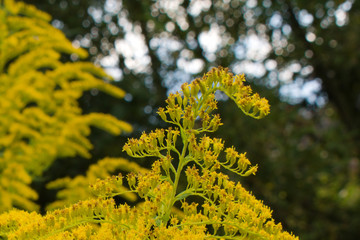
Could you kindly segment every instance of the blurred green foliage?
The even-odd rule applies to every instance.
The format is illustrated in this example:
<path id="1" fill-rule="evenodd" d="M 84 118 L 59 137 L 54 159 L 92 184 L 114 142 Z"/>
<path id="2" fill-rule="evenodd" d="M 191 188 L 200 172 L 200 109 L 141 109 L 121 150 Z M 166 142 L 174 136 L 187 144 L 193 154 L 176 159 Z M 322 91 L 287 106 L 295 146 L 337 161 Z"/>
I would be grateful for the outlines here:
<path id="1" fill-rule="evenodd" d="M 202 74 L 214 66 L 222 65 L 237 73 L 244 72 L 259 88 L 255 90 L 270 99 L 273 111 L 260 127 L 244 119 L 233 111 L 224 97 L 219 95 L 225 127 L 221 128 L 221 136 L 242 150 L 247 149 L 249 158 L 254 162 L 261 162 L 257 178 L 247 178 L 247 187 L 274 209 L 276 219 L 284 223 L 286 228 L 292 231 L 302 239 L 358 239 L 360 220 L 359 155 L 360 135 L 360 76 L 358 43 L 360 36 L 358 29 L 360 22 L 360 2 L 351 0 L 344 1 L 334 0 L 303 1 L 299 0 L 205 0 L 201 1 L 175 0 L 142 1 L 138 0 L 101 0 L 51 0 L 45 1 L 27 0 L 53 16 L 53 25 L 62 29 L 74 43 L 88 49 L 92 61 L 118 73 L 119 80 L 116 84 L 128 92 L 125 103 L 109 98 L 95 90 L 88 92 L 82 99 L 83 112 L 98 111 L 110 113 L 133 124 L 136 137 L 144 130 L 156 128 L 160 124 L 155 113 L 168 91 L 173 91 L 182 83 Z M 106 155 L 120 156 L 124 138 L 120 137 L 114 138 L 96 131 L 91 135 L 95 146 L 93 156 L 97 159 Z M 64 174 L 58 167 L 48 174 Z M 58 165 L 72 165 L 70 161 Z M 71 166 L 80 169 L 84 166 Z M 248 139 L 250 135 L 257 138 Z"/>

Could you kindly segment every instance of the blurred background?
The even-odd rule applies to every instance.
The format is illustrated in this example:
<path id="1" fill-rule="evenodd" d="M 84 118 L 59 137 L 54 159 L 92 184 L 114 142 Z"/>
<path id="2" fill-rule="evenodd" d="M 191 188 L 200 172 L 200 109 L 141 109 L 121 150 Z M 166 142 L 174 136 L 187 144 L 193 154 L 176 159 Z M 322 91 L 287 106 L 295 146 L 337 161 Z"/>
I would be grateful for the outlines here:
<path id="1" fill-rule="evenodd" d="M 63 31 L 76 47 L 82 47 L 89 51 L 89 60 L 102 67 L 116 79 L 115 84 L 128 92 L 123 100 L 114 99 L 93 89 L 82 96 L 81 103 L 84 113 L 95 111 L 109 113 L 132 124 L 136 131 L 126 136 L 114 137 L 94 128 L 90 139 L 94 143 L 93 160 L 75 159 L 59 159 L 47 173 L 48 181 L 67 175 L 74 176 L 85 171 L 90 164 L 105 156 L 125 156 L 121 148 L 127 137 L 137 137 L 141 132 L 164 126 L 156 114 L 158 107 L 163 106 L 168 93 L 178 90 L 181 84 L 201 76 L 213 67 L 222 65 L 237 74 L 244 73 L 255 90 L 268 99 L 272 107 L 270 116 L 259 121 L 245 117 L 240 111 L 235 111 L 236 106 L 219 94 L 219 111 L 225 124 L 216 135 L 225 139 L 228 146 L 234 145 L 240 152 L 247 152 L 249 158 L 253 164 L 259 164 L 258 175 L 239 179 L 255 196 L 273 209 L 275 221 L 283 223 L 285 229 L 293 232 L 303 240 L 324 239 L 360 239 L 360 191 L 359 178 L 360 128 L 360 2 L 353 0 L 316 0 L 312 1 L 294 0 L 163 0 L 26 0 L 30 3 L 53 16 L 52 24 Z M 78 57 L 72 54 L 68 60 L 76 61 Z M 48 201 L 51 196 L 39 196 L 44 201 Z"/>

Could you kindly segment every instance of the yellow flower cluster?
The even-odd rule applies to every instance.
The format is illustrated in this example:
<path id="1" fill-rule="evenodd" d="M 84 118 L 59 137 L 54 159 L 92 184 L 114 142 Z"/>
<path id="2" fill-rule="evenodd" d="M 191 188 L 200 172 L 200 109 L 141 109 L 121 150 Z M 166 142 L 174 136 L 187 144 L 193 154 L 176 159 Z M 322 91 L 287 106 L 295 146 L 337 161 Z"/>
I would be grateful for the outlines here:
<path id="1" fill-rule="evenodd" d="M 252 117 L 259 118 L 266 114 L 269 108 L 266 101 L 261 99 L 254 101 L 256 95 L 249 95 L 250 87 L 235 87 L 234 83 L 243 85 L 238 76 L 234 77 L 221 68 L 210 71 L 202 80 L 197 79 L 193 83 L 183 86 L 183 94 L 177 93 L 169 96 L 166 109 L 160 109 L 159 114 L 166 121 L 174 124 L 177 128 L 158 129 L 149 133 L 143 133 L 139 139 L 129 139 L 123 148 L 129 155 L 135 157 L 157 157 L 150 171 L 139 171 L 130 173 L 124 178 L 120 175 L 106 178 L 107 173 L 97 175 L 106 179 L 98 180 L 90 186 L 92 192 L 101 198 L 82 201 L 64 209 L 48 212 L 45 216 L 19 211 L 12 211 L 1 216 L 0 225 L 0 236 L 5 236 L 9 239 L 163 239 L 278 239 L 290 240 L 298 238 L 282 230 L 281 224 L 276 224 L 272 218 L 270 209 L 243 188 L 239 182 L 235 182 L 219 170 L 226 169 L 243 176 L 254 174 L 258 166 L 252 167 L 245 154 L 239 154 L 234 147 L 224 148 L 223 140 L 207 136 L 204 132 L 214 132 L 221 124 L 219 116 L 209 114 L 217 107 L 213 89 L 228 91 L 240 103 L 240 108 Z M 112 196 L 136 193 L 144 201 L 135 207 L 130 207 L 126 204 L 116 205 Z M 180 178 L 187 182 L 186 186 L 179 184 Z M 60 186 L 64 182 L 58 181 L 53 186 Z M 201 199 L 196 202 L 192 201 L 195 197 Z M 196 123 L 197 119 L 201 119 L 201 124 Z M 241 94 L 247 101 L 239 98 Z M 231 84 L 228 79 L 234 79 Z M 245 108 L 250 104 L 250 110 Z M 94 175 L 90 171 L 87 175 Z M 126 179 L 127 189 L 124 185 Z"/>
<path id="2" fill-rule="evenodd" d="M 201 78 L 181 87 L 182 91 L 168 96 L 166 108 L 159 108 L 158 114 L 166 122 L 176 126 L 166 129 L 159 129 L 144 134 L 138 139 L 129 139 L 123 149 L 132 157 L 156 157 L 151 170 L 147 171 L 124 160 L 106 159 L 91 167 L 85 176 L 61 179 L 49 184 L 49 188 L 65 188 L 58 193 L 60 200 L 51 207 L 59 207 L 64 204 L 73 204 L 65 208 L 50 211 L 45 215 L 17 210 L 13 210 L 0 215 L 0 238 L 11 239 L 79 239 L 192 239 L 279 239 L 290 240 L 298 238 L 282 230 L 281 224 L 276 224 L 272 218 L 270 209 L 243 188 L 239 182 L 232 181 L 221 170 L 226 169 L 244 177 L 255 173 L 258 166 L 252 166 L 245 153 L 240 154 L 232 147 L 225 148 L 223 140 L 205 135 L 217 130 L 222 124 L 219 115 L 211 113 L 217 109 L 216 91 L 222 91 L 248 116 L 259 119 L 269 114 L 270 107 L 266 99 L 260 97 L 247 86 L 243 75 L 234 76 L 226 69 L 219 67 L 212 70 Z M 114 118 L 100 114 L 81 115 L 77 102 L 83 91 L 95 88 L 118 97 L 123 96 L 123 91 L 103 82 L 102 78 L 108 78 L 103 71 L 89 64 L 83 63 L 65 64 L 59 61 L 60 53 L 75 53 L 81 57 L 87 54 L 82 50 L 73 48 L 60 31 L 53 28 L 49 23 L 49 16 L 27 5 L 10 0 L 4 0 L 0 6 L 0 158 L 2 165 L 0 172 L 0 205 L 4 210 L 17 205 L 26 209 L 37 208 L 33 201 L 38 195 L 28 186 L 33 176 L 40 175 L 56 157 L 73 156 L 77 154 L 88 157 L 91 144 L 86 138 L 90 132 L 90 124 L 115 134 L 123 130 L 131 131 L 131 126 Z M 135 193 L 144 201 L 134 207 L 123 204 L 117 205 L 113 197 L 121 195 L 130 200 L 135 198 Z M 124 177 L 120 175 L 110 177 L 110 173 L 119 168 L 131 172 Z M 91 181 L 90 189 L 84 190 L 84 184 Z M 75 199 L 90 198 L 74 204 Z M 91 198 L 91 193 L 96 194 L 99 198 Z"/>
<path id="3" fill-rule="evenodd" d="M 148 156 L 154 156 L 158 157 L 162 156 L 160 152 L 167 149 L 167 153 L 168 152 L 173 149 L 174 151 L 174 146 L 176 143 L 177 138 L 180 134 L 179 130 L 170 128 L 165 131 L 164 129 L 157 129 L 153 131 L 148 134 L 144 132 L 139 139 L 129 139 L 127 143 L 123 146 L 123 150 L 127 152 L 127 154 L 131 156 L 140 158 Z"/>
<path id="4" fill-rule="evenodd" d="M 165 240 L 170 239 L 204 239 L 206 234 L 195 226 L 190 226 L 178 227 L 178 220 L 173 219 L 172 224 L 168 226 L 163 224 L 157 225 L 155 218 L 157 210 L 154 204 L 150 202 L 146 202 L 136 208 L 132 208 L 125 204 L 123 205 L 115 206 L 115 202 L 111 199 L 106 200 L 102 199 L 91 199 L 93 200 L 82 201 L 67 208 L 50 212 L 43 216 L 34 212 L 30 213 L 18 210 L 13 210 L 7 213 L 1 214 L 0 225 L 0 236 L 6 235 L 7 239 L 36 239 L 59 240 L 69 239 L 74 240 L 102 239 L 106 240 L 129 239 L 161 239 Z"/>
<path id="5" fill-rule="evenodd" d="M 289 233 L 282 231 L 281 224 L 275 224 L 271 216 L 271 210 L 242 187 L 240 183 L 236 183 L 228 179 L 228 176 L 221 173 L 206 170 L 200 175 L 198 169 L 194 167 L 187 167 L 186 174 L 190 188 L 186 189 L 186 194 L 199 196 L 203 198 L 205 202 L 201 205 L 201 209 L 194 208 L 194 204 L 190 205 L 184 202 L 183 207 L 187 222 L 188 216 L 193 216 L 201 212 L 201 216 L 205 219 L 205 224 L 212 225 L 215 235 L 220 230 L 224 231 L 226 236 L 234 237 L 239 235 L 246 236 L 250 239 L 272 239 L 293 239 Z"/>
<path id="6" fill-rule="evenodd" d="M 105 158 L 91 165 L 87 171 L 85 176 L 81 175 L 77 176 L 74 178 L 66 177 L 50 182 L 46 187 L 49 189 L 62 189 L 57 192 L 57 200 L 48 205 L 46 209 L 50 210 L 58 208 L 78 202 L 80 200 L 85 200 L 95 196 L 94 195 L 101 197 L 109 197 L 121 194 L 121 197 L 128 201 L 133 202 L 137 200 L 137 196 L 119 182 L 117 181 L 122 181 L 120 176 L 111 176 L 111 174 L 120 171 L 128 173 L 129 172 L 133 172 L 144 173 L 148 172 L 148 169 L 143 168 L 134 162 L 121 158 Z"/>
<path id="7" fill-rule="evenodd" d="M 245 80 L 243 76 L 232 76 L 227 69 L 217 68 L 204 75 L 203 79 L 197 79 L 189 84 L 185 83 L 182 87 L 182 92 L 169 95 L 166 108 L 160 108 L 158 113 L 163 120 L 176 126 L 176 128 L 158 129 L 147 134 L 143 133 L 139 139 L 129 139 L 123 148 L 132 157 L 155 157 L 159 159 L 154 162 L 152 171 L 146 174 L 130 174 L 127 178 L 131 189 L 138 193 L 145 203 L 152 202 L 155 210 L 155 224 L 161 229 L 163 225 L 167 226 L 171 223 L 167 230 L 177 228 L 182 234 L 190 232 L 201 239 L 205 238 L 248 239 L 298 239 L 292 235 L 282 230 L 281 224 L 275 224 L 272 218 L 270 209 L 257 200 L 239 184 L 229 180 L 228 176 L 218 171 L 223 168 L 243 176 L 248 176 L 256 172 L 258 166 L 252 166 L 245 153 L 239 154 L 234 147 L 224 148 L 223 139 L 213 138 L 201 133 L 216 131 L 221 124 L 219 115 L 210 113 L 217 108 L 215 92 L 219 90 L 228 95 L 239 107 L 245 114 L 257 119 L 264 117 L 269 113 L 269 105 L 266 99 L 260 98 L 258 94 L 252 94 L 251 87 L 243 85 Z M 180 176 L 185 172 L 187 183 L 186 189 L 182 189 L 179 183 Z M 182 204 L 183 214 L 178 214 L 174 206 L 179 200 Z M 203 199 L 199 203 L 188 202 L 189 196 L 197 196 Z M 219 160 L 221 153 L 225 160 Z M 198 118 L 201 122 L 197 125 Z M 190 168 L 191 163 L 195 164 Z M 176 140 L 181 137 L 181 141 Z"/>
<path id="8" fill-rule="evenodd" d="M 90 63 L 83 62 L 63 63 L 60 58 L 63 54 L 74 54 L 81 58 L 88 56 L 85 50 L 74 47 L 61 31 L 55 28 L 49 23 L 50 16 L 25 3 L 12 0 L 0 1 L 0 150 L 0 212 L 15 207 L 30 210 L 36 210 L 37 206 L 33 201 L 38 198 L 38 194 L 29 187 L 34 177 L 40 176 L 53 163 L 56 158 L 65 157 L 72 157 L 78 155 L 89 159 L 92 145 L 87 138 L 90 133 L 91 126 L 102 129 L 112 134 L 119 134 L 123 131 L 132 131 L 130 125 L 111 116 L 98 113 L 83 115 L 78 100 L 84 92 L 95 88 L 116 97 L 124 97 L 124 91 L 103 81 L 112 79 L 104 71 Z M 8 174 L 15 171 L 15 175 Z"/>
<path id="9" fill-rule="evenodd" d="M 0 235 L 6 235 L 8 239 L 73 239 L 77 236 L 75 239 L 89 239 L 80 237 L 82 235 L 92 235 L 98 228 L 97 223 L 102 219 L 106 219 L 109 214 L 116 215 L 111 212 L 120 212 L 122 208 L 116 209 L 113 199 L 103 200 L 105 199 L 91 199 L 93 200 L 83 201 L 73 205 L 70 207 L 50 212 L 43 216 L 34 212 L 30 213 L 18 210 L 13 210 L 7 213 L 1 215 L 0 224 Z"/>
<path id="10" fill-rule="evenodd" d="M 204 75 L 202 79 L 195 79 L 192 83 L 188 84 L 186 83 L 182 85 L 182 95 L 178 92 L 174 94 L 170 94 L 166 102 L 167 104 L 166 109 L 162 108 L 159 109 L 158 113 L 164 121 L 180 126 L 180 125 L 185 129 L 193 129 L 196 117 L 200 117 L 202 121 L 202 127 L 199 131 L 207 131 L 209 132 L 216 131 L 221 124 L 219 115 L 209 116 L 210 113 L 217 108 L 217 102 L 215 98 L 215 92 L 219 90 L 225 93 L 229 98 L 233 100 L 244 113 L 254 118 L 259 119 L 269 114 L 270 108 L 268 101 L 264 98 L 260 98 L 257 93 L 253 94 L 250 86 L 244 85 L 245 80 L 244 75 L 238 75 L 234 76 L 225 68 L 220 67 L 218 68 L 214 68 L 208 73 Z"/>
<path id="11" fill-rule="evenodd" d="M 20 163 L 9 163 L 6 167 L 6 169 L 2 170 L 0 177 L 0 212 L 11 209 L 13 205 L 23 206 L 26 209 L 32 209 L 37 210 L 38 206 L 32 201 L 38 199 L 38 193 L 29 186 L 31 182 L 31 177 Z"/>
<path id="12" fill-rule="evenodd" d="M 219 169 L 222 167 L 233 172 L 242 176 L 248 176 L 251 174 L 255 174 L 258 166 L 253 166 L 248 169 L 251 163 L 246 157 L 246 153 L 239 154 L 233 147 L 227 148 L 223 152 L 224 145 L 221 139 L 215 138 L 211 138 L 205 135 L 206 136 L 201 137 L 198 143 L 194 134 L 191 134 L 189 138 L 189 144 L 188 148 L 189 152 L 189 156 L 188 160 L 195 161 L 201 168 L 214 170 Z M 226 161 L 224 162 L 219 161 L 218 158 L 221 152 L 226 153 Z"/>

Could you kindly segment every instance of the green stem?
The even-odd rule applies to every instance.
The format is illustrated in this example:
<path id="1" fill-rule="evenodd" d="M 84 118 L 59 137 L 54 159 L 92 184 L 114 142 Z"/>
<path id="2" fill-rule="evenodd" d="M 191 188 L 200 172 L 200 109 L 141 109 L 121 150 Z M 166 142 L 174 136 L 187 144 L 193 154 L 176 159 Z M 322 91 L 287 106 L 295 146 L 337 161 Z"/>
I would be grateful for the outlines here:
<path id="1" fill-rule="evenodd" d="M 181 155 L 179 156 L 179 160 L 178 167 L 176 170 L 174 183 L 173 186 L 173 191 L 171 197 L 171 201 L 169 201 L 169 206 L 168 204 L 166 214 L 163 219 L 166 223 L 170 218 L 171 209 L 177 200 L 176 196 L 178 185 L 182 170 L 185 164 L 184 165 L 184 160 L 188 145 L 188 142 L 185 136 L 185 139 Z M 181 127 L 181 132 L 185 131 L 182 128 Z"/>
<path id="2" fill-rule="evenodd" d="M 178 168 L 176 169 L 175 178 L 173 186 L 173 191 L 171 196 L 171 200 L 169 201 L 169 205 L 167 206 L 167 210 L 164 216 L 163 215 L 163 219 L 166 223 L 168 221 L 170 217 L 171 209 L 175 203 L 179 199 L 177 195 L 176 195 L 179 182 L 182 171 L 184 166 L 188 163 L 185 159 L 185 155 L 187 151 L 188 144 L 189 144 L 188 140 L 188 136 L 184 129 L 181 125 L 180 123 L 172 121 L 168 121 L 178 126 L 180 130 L 182 139 L 183 139 L 183 148 L 180 156 L 179 151 L 175 151 L 179 156 L 179 159 Z M 218 87 L 213 87 L 215 88 L 209 89 L 205 94 L 201 95 L 200 100 L 196 95 L 195 97 L 198 102 L 197 107 L 194 112 L 194 116 L 198 116 L 199 111 L 203 105 L 205 100 L 207 99 L 208 95 L 218 90 Z"/>

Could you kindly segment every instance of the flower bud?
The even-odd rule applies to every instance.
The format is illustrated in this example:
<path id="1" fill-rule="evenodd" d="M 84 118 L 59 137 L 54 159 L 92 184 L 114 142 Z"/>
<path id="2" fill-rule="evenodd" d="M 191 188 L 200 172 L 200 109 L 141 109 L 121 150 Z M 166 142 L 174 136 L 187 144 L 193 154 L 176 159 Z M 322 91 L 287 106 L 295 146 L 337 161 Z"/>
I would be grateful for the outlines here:
<path id="1" fill-rule="evenodd" d="M 162 129 L 156 129 L 155 132 L 160 146 L 163 146 L 164 140 L 164 130 Z"/>
<path id="2" fill-rule="evenodd" d="M 166 114 L 164 110 L 165 109 L 161 107 L 158 109 L 158 113 L 157 111 L 158 115 L 162 118 L 162 120 L 166 122 L 167 120 Z"/>
<path id="3" fill-rule="evenodd" d="M 183 83 L 185 84 L 182 84 L 181 88 L 183 93 L 186 98 L 190 98 L 190 94 L 189 87 L 188 83 Z"/>
<path id="4" fill-rule="evenodd" d="M 176 119 L 176 113 L 174 109 L 173 108 L 169 108 L 168 111 L 169 114 L 172 121 L 175 121 Z"/>
<path id="5" fill-rule="evenodd" d="M 136 181 L 136 177 L 135 173 L 132 172 L 127 175 L 127 179 L 130 189 L 135 188 Z"/>
<path id="6" fill-rule="evenodd" d="M 183 103 L 182 98 L 178 92 L 176 95 L 176 98 L 179 106 L 181 107 Z"/>
<path id="7" fill-rule="evenodd" d="M 167 98 L 166 102 L 170 108 L 173 108 L 175 105 L 175 95 L 172 93 L 170 93 L 168 99 Z"/>
<path id="8" fill-rule="evenodd" d="M 183 104 L 184 108 L 187 106 L 188 102 L 188 97 L 186 96 L 184 96 L 183 100 Z"/>
<path id="9" fill-rule="evenodd" d="M 196 82 L 196 79 L 195 81 L 191 83 L 190 88 L 191 86 L 190 92 L 191 90 L 191 95 L 195 97 L 197 96 L 200 89 L 200 88 L 197 83 L 199 80 L 198 78 Z"/>
<path id="10" fill-rule="evenodd" d="M 129 156 L 133 156 L 133 152 L 132 152 L 130 147 L 128 146 L 130 145 L 125 144 L 123 147 L 123 151 L 127 151 L 126 152 Z"/>
<path id="11" fill-rule="evenodd" d="M 175 145 L 177 138 L 180 133 L 179 131 L 175 130 L 171 133 L 173 133 L 172 137 L 172 141 L 174 145 Z"/>
<path id="12" fill-rule="evenodd" d="M 204 94 L 206 93 L 206 86 L 205 82 L 200 80 L 199 83 L 201 93 Z"/>
<path id="13" fill-rule="evenodd" d="M 254 174 L 257 172 L 258 166 L 256 165 L 257 166 L 253 166 L 247 171 L 243 174 L 240 175 L 246 177 L 252 174 L 256 175 Z"/>

